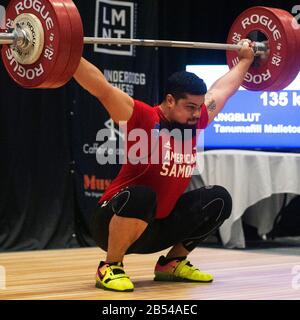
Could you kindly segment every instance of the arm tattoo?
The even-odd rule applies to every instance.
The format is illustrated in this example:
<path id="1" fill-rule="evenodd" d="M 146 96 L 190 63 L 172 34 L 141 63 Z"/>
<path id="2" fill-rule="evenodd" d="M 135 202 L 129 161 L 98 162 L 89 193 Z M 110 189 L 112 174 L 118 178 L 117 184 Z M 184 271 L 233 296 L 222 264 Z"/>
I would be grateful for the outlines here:
<path id="1" fill-rule="evenodd" d="M 213 112 L 216 108 L 216 103 L 214 99 L 211 99 L 207 105 L 207 110 L 211 112 Z"/>

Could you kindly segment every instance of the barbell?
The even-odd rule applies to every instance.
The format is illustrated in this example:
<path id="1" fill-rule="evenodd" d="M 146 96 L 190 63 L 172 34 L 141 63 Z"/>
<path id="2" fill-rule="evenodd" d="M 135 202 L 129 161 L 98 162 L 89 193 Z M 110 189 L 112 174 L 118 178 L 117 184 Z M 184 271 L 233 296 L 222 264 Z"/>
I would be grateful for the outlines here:
<path id="1" fill-rule="evenodd" d="M 241 47 L 240 40 L 247 38 L 252 40 L 256 57 L 254 62 L 248 71 L 242 85 L 248 90 L 264 90 L 273 91 L 283 89 L 296 78 L 299 70 L 299 64 L 297 60 L 297 54 L 300 50 L 300 33 L 295 27 L 295 19 L 291 14 L 281 9 L 262 7 L 253 7 L 241 13 L 234 22 L 229 32 L 226 44 L 217 43 L 162 40 L 84 37 L 81 17 L 74 3 L 70 0 L 12 0 L 6 10 L 6 32 L 0 33 L 0 44 L 4 44 L 1 52 L 4 65 L 11 78 L 24 88 L 57 88 L 62 86 L 70 80 L 78 67 L 82 53 L 84 44 L 123 45 L 189 48 L 223 50 L 227 50 L 227 62 L 230 68 L 238 63 L 238 51 Z"/>

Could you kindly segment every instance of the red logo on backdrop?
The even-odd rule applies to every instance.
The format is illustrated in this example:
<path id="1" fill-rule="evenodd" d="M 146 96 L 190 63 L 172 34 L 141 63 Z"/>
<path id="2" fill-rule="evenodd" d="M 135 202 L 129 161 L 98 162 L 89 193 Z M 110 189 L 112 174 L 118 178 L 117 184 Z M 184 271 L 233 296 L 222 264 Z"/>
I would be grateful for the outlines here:
<path id="1" fill-rule="evenodd" d="M 96 191 L 104 191 L 108 188 L 112 181 L 111 179 L 102 179 L 98 178 L 94 175 L 90 176 L 88 175 L 84 175 L 84 188 L 85 190 Z"/>

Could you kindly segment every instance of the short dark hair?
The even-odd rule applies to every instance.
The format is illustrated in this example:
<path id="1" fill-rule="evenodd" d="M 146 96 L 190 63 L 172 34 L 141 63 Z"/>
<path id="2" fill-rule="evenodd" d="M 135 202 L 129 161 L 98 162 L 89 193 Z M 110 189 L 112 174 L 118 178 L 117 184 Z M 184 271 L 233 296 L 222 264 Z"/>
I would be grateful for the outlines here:
<path id="1" fill-rule="evenodd" d="M 170 94 L 177 100 L 186 98 L 186 94 L 197 95 L 205 95 L 207 92 L 207 87 L 204 81 L 193 73 L 185 71 L 179 71 L 181 72 L 176 72 L 171 75 L 168 79 L 166 87 L 164 98 L 169 94 Z"/>

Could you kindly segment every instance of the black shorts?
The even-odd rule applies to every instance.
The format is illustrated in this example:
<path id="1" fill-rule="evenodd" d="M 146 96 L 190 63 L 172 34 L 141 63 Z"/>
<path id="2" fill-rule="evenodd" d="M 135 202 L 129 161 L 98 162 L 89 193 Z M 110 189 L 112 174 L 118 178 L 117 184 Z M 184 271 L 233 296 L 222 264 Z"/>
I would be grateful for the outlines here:
<path id="1" fill-rule="evenodd" d="M 95 211 L 91 224 L 91 233 L 94 240 L 101 249 L 107 251 L 109 223 L 113 215 L 115 214 L 125 217 L 138 218 L 148 222 L 148 226 L 138 240 L 133 243 L 129 248 L 126 253 L 152 253 L 160 251 L 179 243 L 183 243 L 190 244 L 192 250 L 196 246 L 215 230 L 230 216 L 232 205 L 231 197 L 225 188 L 218 186 L 212 186 L 204 187 L 185 193 L 180 197 L 171 213 L 166 218 L 160 219 L 155 219 L 156 203 L 155 193 L 150 189 L 144 186 L 135 186 L 126 188 L 102 205 L 98 205 Z"/>

